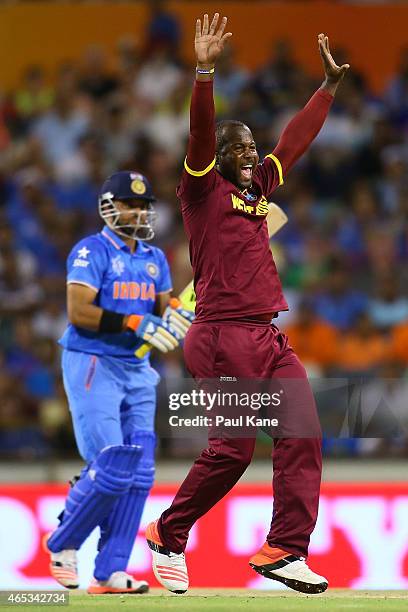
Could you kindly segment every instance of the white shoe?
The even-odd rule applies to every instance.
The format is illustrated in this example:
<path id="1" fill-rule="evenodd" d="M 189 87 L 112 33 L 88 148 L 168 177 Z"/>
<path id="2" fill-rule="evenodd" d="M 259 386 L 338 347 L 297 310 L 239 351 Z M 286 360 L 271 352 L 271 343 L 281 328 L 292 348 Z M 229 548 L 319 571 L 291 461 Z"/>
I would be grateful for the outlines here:
<path id="1" fill-rule="evenodd" d="M 149 586 L 146 581 L 138 581 L 131 575 L 123 571 L 119 571 L 112 573 L 108 580 L 103 581 L 99 581 L 94 578 L 86 591 L 90 594 L 122 594 L 127 593 L 132 594 L 140 594 L 148 592 Z"/>
<path id="2" fill-rule="evenodd" d="M 257 572 L 267 578 L 276 580 L 297 591 L 309 594 L 315 594 L 324 592 L 328 588 L 328 583 L 327 579 L 313 572 L 306 563 L 304 558 L 293 555 L 289 555 L 273 563 L 268 563 L 260 565 L 250 562 L 250 566 Z"/>
<path id="3" fill-rule="evenodd" d="M 51 534 L 46 534 L 43 540 L 43 548 L 50 556 L 50 563 L 49 568 L 51 574 L 58 583 L 67 588 L 71 589 L 78 588 L 79 584 L 79 580 L 77 568 L 77 551 L 73 549 L 68 549 L 57 552 L 52 552 L 47 545 L 47 541 Z"/>
<path id="4" fill-rule="evenodd" d="M 157 528 L 157 521 L 149 524 L 146 529 L 146 538 L 148 545 L 152 552 L 152 567 L 156 578 L 160 584 L 170 591 L 179 594 L 185 593 L 188 589 L 189 583 L 187 568 L 184 553 L 178 554 L 170 551 L 164 547 L 160 539 Z"/>

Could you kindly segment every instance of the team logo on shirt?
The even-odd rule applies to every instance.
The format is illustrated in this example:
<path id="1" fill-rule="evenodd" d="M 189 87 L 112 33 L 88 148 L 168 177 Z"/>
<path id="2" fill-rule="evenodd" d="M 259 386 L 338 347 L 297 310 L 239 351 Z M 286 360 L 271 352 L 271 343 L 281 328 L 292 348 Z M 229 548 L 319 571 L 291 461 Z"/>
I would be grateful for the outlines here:
<path id="1" fill-rule="evenodd" d="M 159 269 L 157 265 L 151 262 L 150 262 L 146 264 L 146 270 L 149 275 L 154 278 L 157 278 L 159 273 Z"/>
<path id="2" fill-rule="evenodd" d="M 113 271 L 120 277 L 123 273 L 125 269 L 125 264 L 119 254 L 118 256 L 117 256 L 111 260 L 112 266 Z"/>
<path id="3" fill-rule="evenodd" d="M 86 259 L 90 251 L 86 246 L 83 246 L 82 248 L 78 250 L 77 255 L 78 253 L 78 257 Z"/>
<path id="4" fill-rule="evenodd" d="M 140 283 L 132 281 L 133 282 L 126 282 L 115 281 L 113 284 L 113 291 L 112 295 L 113 299 L 130 300 L 128 299 L 135 300 L 139 299 L 143 301 L 150 300 L 154 302 L 156 297 L 155 290 L 155 286 L 153 282 L 149 284 L 145 282 Z"/>
<path id="5" fill-rule="evenodd" d="M 136 194 L 139 195 L 143 195 L 146 191 L 146 187 L 145 183 L 141 180 L 137 178 L 138 179 L 133 180 L 130 186 L 131 190 Z"/>
<path id="6" fill-rule="evenodd" d="M 85 246 L 82 247 L 82 248 L 77 251 L 77 257 L 74 261 L 73 263 L 73 267 L 80 267 L 87 268 L 90 263 L 87 259 L 87 257 L 90 252 L 90 250 Z"/>
<path id="7" fill-rule="evenodd" d="M 246 201 L 232 193 L 231 192 L 232 205 L 233 209 L 246 213 L 252 216 L 266 216 L 268 213 L 268 202 L 264 195 L 262 196 L 256 206 L 249 205 Z"/>
<path id="8" fill-rule="evenodd" d="M 247 192 L 244 194 L 247 201 L 251 202 L 255 202 L 258 198 L 259 197 L 255 194 L 250 192 Z"/>

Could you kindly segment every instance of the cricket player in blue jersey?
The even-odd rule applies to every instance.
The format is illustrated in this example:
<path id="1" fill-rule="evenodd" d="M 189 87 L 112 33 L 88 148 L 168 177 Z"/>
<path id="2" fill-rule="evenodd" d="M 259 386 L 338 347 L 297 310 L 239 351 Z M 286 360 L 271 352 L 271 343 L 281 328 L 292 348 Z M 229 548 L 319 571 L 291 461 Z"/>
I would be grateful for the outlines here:
<path id="1" fill-rule="evenodd" d="M 83 239 L 72 249 L 67 262 L 67 306 L 69 325 L 60 342 L 64 349 L 62 359 L 63 380 L 69 403 L 78 449 L 87 465 L 69 492 L 58 528 L 46 538 L 45 546 L 50 555 L 50 572 L 58 582 L 69 589 L 79 586 L 76 552 L 95 527 L 99 526 L 100 534 L 93 581 L 88 589 L 88 593 L 143 593 L 149 589 L 147 582 L 137 580 L 126 572 L 128 562 L 139 526 L 145 502 L 153 483 L 155 444 L 154 422 L 158 374 L 150 365 L 148 356 L 138 359 L 134 352 L 145 342 L 163 352 L 172 351 L 185 336 L 193 315 L 169 302 L 172 286 L 169 268 L 165 255 L 160 249 L 147 243 L 154 235 L 153 192 L 148 180 L 138 172 L 116 172 L 104 182 L 99 199 L 99 212 L 106 225 L 101 232 Z"/>

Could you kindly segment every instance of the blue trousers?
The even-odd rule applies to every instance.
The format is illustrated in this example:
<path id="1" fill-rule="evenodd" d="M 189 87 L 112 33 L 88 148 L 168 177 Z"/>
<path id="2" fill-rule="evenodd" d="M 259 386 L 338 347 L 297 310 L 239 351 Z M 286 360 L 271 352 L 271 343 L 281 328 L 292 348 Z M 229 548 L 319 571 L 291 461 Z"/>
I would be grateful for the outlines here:
<path id="1" fill-rule="evenodd" d="M 64 349 L 62 357 L 62 368 L 64 385 L 68 399 L 73 422 L 75 436 L 79 452 L 87 463 L 92 462 L 103 448 L 109 445 L 123 444 L 126 437 L 137 431 L 153 432 L 156 401 L 156 387 L 160 377 L 148 362 L 136 363 L 124 362 L 117 358 L 106 356 L 98 356 Z"/>
<path id="2" fill-rule="evenodd" d="M 154 480 L 154 454 L 155 446 L 154 423 L 156 400 L 156 386 L 160 377 L 150 366 L 148 362 L 128 363 L 115 358 L 64 350 L 62 360 L 63 379 L 73 420 L 74 430 L 79 452 L 88 465 L 82 472 L 80 479 L 69 493 L 60 525 L 50 538 L 49 542 L 55 553 L 67 547 L 78 548 L 88 535 L 90 525 L 99 525 L 101 533 L 95 565 L 94 577 L 98 580 L 107 580 L 115 571 L 125 571 L 138 530 L 145 502 Z M 97 467 L 101 460 L 100 452 L 107 446 L 119 449 L 124 445 L 141 445 L 142 454 L 134 471 L 128 491 L 112 501 L 112 496 L 100 497 L 98 508 L 100 515 L 95 521 L 95 512 L 90 503 L 96 496 L 94 482 L 87 477 L 90 464 Z M 103 468 L 99 467 L 102 473 L 98 475 L 103 479 Z M 106 482 L 113 481 L 111 474 Z"/>

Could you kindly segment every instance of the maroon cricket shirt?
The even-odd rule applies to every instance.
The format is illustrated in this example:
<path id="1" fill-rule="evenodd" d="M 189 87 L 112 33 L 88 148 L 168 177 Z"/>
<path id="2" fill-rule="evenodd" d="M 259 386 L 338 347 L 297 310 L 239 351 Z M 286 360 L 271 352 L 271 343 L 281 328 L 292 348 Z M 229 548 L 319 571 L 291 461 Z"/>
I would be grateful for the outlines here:
<path id="1" fill-rule="evenodd" d="M 243 193 L 215 169 L 215 118 L 212 81 L 204 82 L 196 81 L 193 90 L 190 114 L 190 135 L 185 166 L 177 193 L 180 200 L 184 224 L 189 240 L 191 261 L 194 274 L 194 284 L 197 298 L 196 321 L 217 321 L 246 318 L 281 311 L 288 308 L 270 248 L 266 220 L 270 195 L 281 184 L 288 170 L 303 153 L 322 127 L 333 99 L 329 93 L 321 89 L 316 92 L 304 109 L 297 114 L 284 131 L 274 152 L 258 165 L 252 177 L 252 187 Z"/>

